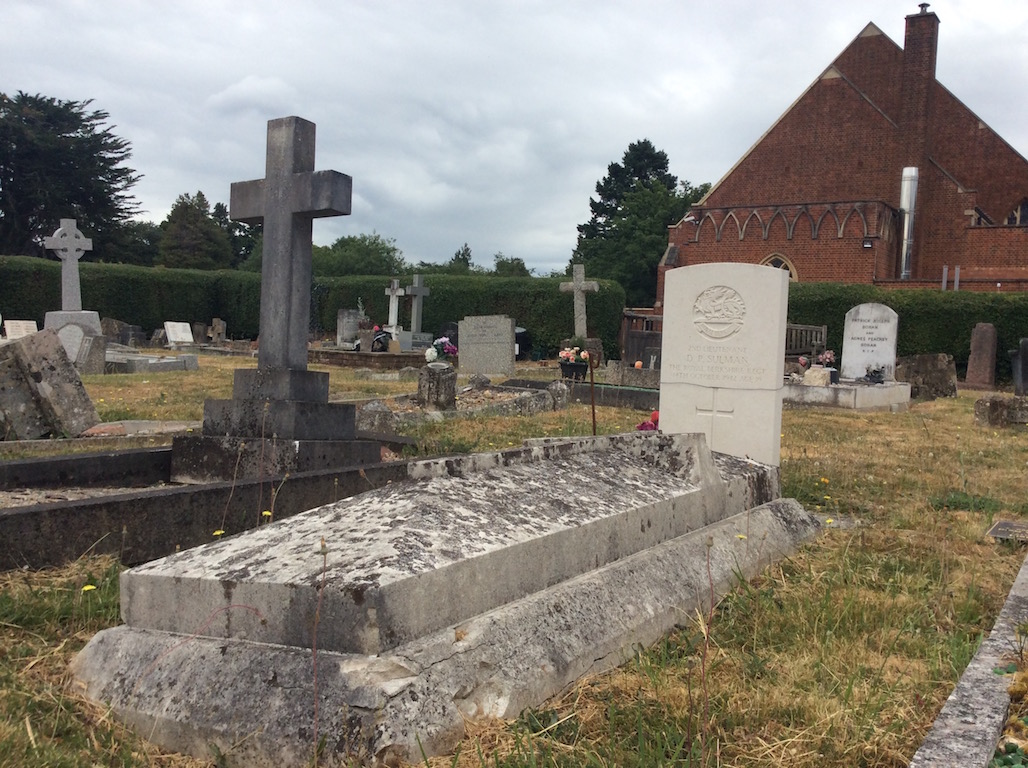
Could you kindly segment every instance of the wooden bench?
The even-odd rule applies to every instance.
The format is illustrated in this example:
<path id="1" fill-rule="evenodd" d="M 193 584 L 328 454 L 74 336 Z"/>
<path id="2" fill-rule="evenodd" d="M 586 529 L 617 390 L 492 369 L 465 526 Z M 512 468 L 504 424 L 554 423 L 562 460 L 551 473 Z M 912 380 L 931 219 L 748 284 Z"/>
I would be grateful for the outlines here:
<path id="1" fill-rule="evenodd" d="M 793 359 L 802 356 L 807 356 L 812 360 L 816 359 L 817 355 L 825 351 L 827 342 L 827 326 L 802 325 L 787 323 L 785 356 L 787 360 Z"/>

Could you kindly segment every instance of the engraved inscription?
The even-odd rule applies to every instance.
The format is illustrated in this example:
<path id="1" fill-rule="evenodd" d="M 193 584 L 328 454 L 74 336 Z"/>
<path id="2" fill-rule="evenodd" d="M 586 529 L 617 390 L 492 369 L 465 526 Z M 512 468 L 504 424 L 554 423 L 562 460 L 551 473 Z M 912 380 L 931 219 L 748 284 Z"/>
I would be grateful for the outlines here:
<path id="1" fill-rule="evenodd" d="M 741 295 L 734 289 L 728 286 L 718 285 L 707 288 L 698 295 L 693 306 L 693 321 L 698 332 L 703 336 L 712 340 L 722 340 L 727 339 L 739 332 L 743 328 L 746 311 L 746 307 Z"/>

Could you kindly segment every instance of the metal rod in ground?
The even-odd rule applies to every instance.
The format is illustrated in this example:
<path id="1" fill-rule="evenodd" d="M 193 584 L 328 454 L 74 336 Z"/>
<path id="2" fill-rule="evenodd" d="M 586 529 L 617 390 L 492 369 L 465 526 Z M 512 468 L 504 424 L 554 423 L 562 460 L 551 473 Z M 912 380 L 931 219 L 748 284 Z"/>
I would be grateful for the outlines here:
<path id="1" fill-rule="evenodd" d="M 594 368 L 595 370 L 594 358 L 590 354 L 588 361 L 590 376 L 591 414 L 592 412 L 592 432 L 593 436 L 597 436 L 596 414 L 595 391 Z"/>

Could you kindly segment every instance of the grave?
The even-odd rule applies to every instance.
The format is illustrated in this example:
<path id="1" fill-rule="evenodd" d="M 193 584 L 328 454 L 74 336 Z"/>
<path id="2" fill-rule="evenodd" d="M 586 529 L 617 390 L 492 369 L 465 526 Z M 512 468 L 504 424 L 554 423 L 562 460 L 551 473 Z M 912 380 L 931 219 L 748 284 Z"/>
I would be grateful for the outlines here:
<path id="1" fill-rule="evenodd" d="M 424 283 L 422 275 L 414 274 L 411 285 L 407 286 L 405 290 L 407 295 L 411 297 L 411 345 L 413 349 L 424 349 L 432 345 L 434 339 L 431 334 L 422 332 L 422 323 L 424 298 L 430 295 L 430 289 Z"/>
<path id="2" fill-rule="evenodd" d="M 35 320 L 4 320 L 4 330 L 7 341 L 17 340 L 38 332 L 37 324 Z"/>
<path id="3" fill-rule="evenodd" d="M 340 308 L 337 312 L 336 346 L 342 348 L 353 349 L 353 344 L 358 338 L 360 327 L 360 323 L 363 317 L 361 310 L 357 309 L 348 309 Z"/>
<path id="4" fill-rule="evenodd" d="M 418 388 L 416 400 L 423 407 L 430 410 L 451 410 L 455 409 L 457 376 L 456 372 L 451 364 L 443 361 L 435 361 L 427 364 L 420 369 L 418 377 Z"/>
<path id="5" fill-rule="evenodd" d="M 467 375 L 479 374 L 512 376 L 514 372 L 515 348 L 515 324 L 513 319 L 502 315 L 468 316 L 458 323 L 458 335 L 460 342 L 458 355 L 460 372 Z"/>
<path id="6" fill-rule="evenodd" d="M 1021 338 L 1019 342 L 1018 348 L 1009 351 L 1009 355 L 1011 360 L 1013 379 L 1014 393 L 1017 396 L 1025 396 L 1028 385 L 1028 338 Z"/>
<path id="7" fill-rule="evenodd" d="M 227 339 L 227 323 L 222 319 L 216 317 L 212 319 L 212 323 L 207 333 L 207 337 L 212 344 L 223 344 Z"/>
<path id="8" fill-rule="evenodd" d="M 230 215 L 233 220 L 264 225 L 259 334 L 258 369 L 237 369 L 234 374 L 233 399 L 205 401 L 202 435 L 176 437 L 173 444 L 172 478 L 179 483 L 264 476 L 366 463 L 380 459 L 378 444 L 355 440 L 354 406 L 328 402 L 329 374 L 307 370 L 311 295 L 313 218 L 350 214 L 352 179 L 336 171 L 315 171 L 315 124 L 295 116 L 268 121 L 265 179 L 231 184 Z"/>
<path id="9" fill-rule="evenodd" d="M 404 289 L 399 287 L 399 281 L 396 279 L 392 279 L 389 287 L 385 290 L 385 294 L 389 299 L 388 320 L 388 324 L 384 326 L 384 330 L 388 331 L 394 340 L 398 339 L 398 332 L 403 329 L 398 323 L 399 298 L 405 294 Z"/>
<path id="10" fill-rule="evenodd" d="M 794 548 L 820 527 L 796 502 L 779 499 L 777 469 L 711 453 L 700 435 L 635 434 L 608 437 L 529 441 L 522 449 L 409 463 L 407 479 L 127 571 L 121 575 L 123 626 L 99 632 L 75 660 L 72 670 L 87 695 L 164 748 L 209 757 L 211 744 L 240 766 L 304 765 L 312 748 L 312 703 L 316 697 L 326 766 L 355 762 L 391 765 L 450 750 L 463 735 L 466 721 L 515 715 L 546 700 L 581 677 L 623 662 L 635 646 L 650 644 L 692 612 Z"/>
<path id="11" fill-rule="evenodd" d="M 84 338 L 103 335 L 98 313 L 94 311 L 82 311 L 79 261 L 86 252 L 92 250 L 92 241 L 78 230 L 75 219 L 60 219 L 60 226 L 53 235 L 44 239 L 44 247 L 55 253 L 61 262 L 61 284 L 62 310 L 46 312 L 43 328 L 56 330 L 70 360 L 79 367 L 79 354 Z M 95 355 L 91 348 L 90 354 Z"/>
<path id="12" fill-rule="evenodd" d="M 977 388 L 991 389 L 995 384 L 995 375 L 997 344 L 997 332 L 995 326 L 990 323 L 977 323 L 972 331 L 970 355 L 965 376 L 965 385 Z"/>
<path id="13" fill-rule="evenodd" d="M 888 306 L 878 303 L 865 303 L 853 307 L 846 313 L 842 349 L 841 377 L 844 381 L 861 379 L 873 371 L 881 371 L 885 382 L 895 381 L 896 350 L 898 326 L 898 314 Z"/>
<path id="14" fill-rule="evenodd" d="M 100 419 L 93 404 L 83 386 L 77 370 L 72 364 L 56 331 L 46 330 L 0 345 L 0 440 L 29 440 L 52 437 L 74 437 L 99 423 Z"/>
<path id="15" fill-rule="evenodd" d="M 170 347 L 174 348 L 181 345 L 190 345 L 194 344 L 194 336 L 192 327 L 190 323 L 184 322 L 166 321 L 163 326 L 167 343 Z"/>
<path id="16" fill-rule="evenodd" d="M 598 364 L 602 363 L 602 341 L 597 338 L 589 338 L 588 333 L 586 307 L 586 293 L 599 291 L 598 281 L 585 281 L 585 266 L 581 264 L 573 264 L 573 281 L 559 283 L 559 291 L 573 293 L 574 309 L 574 338 L 584 340 L 584 347 Z M 565 342 L 565 346 L 570 346 L 570 339 Z"/>
<path id="17" fill-rule="evenodd" d="M 773 268 L 738 264 L 708 264 L 670 269 L 666 274 L 666 294 L 660 375 L 660 428 L 668 433 L 704 433 L 712 449 L 777 466 L 779 462 L 784 366 L 784 349 L 788 295 L 788 273 Z"/>

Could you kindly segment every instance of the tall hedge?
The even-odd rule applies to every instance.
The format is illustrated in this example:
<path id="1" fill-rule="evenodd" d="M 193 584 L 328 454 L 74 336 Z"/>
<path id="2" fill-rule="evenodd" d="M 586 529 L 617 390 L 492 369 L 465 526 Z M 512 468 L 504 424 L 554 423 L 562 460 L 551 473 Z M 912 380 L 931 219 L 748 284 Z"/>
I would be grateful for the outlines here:
<path id="1" fill-rule="evenodd" d="M 1028 293 L 992 293 L 940 291 L 924 289 L 912 290 L 885 290 L 874 286 L 825 283 L 795 283 L 790 286 L 788 320 L 797 324 L 828 325 L 828 347 L 841 353 L 846 312 L 855 305 L 867 302 L 882 303 L 898 313 L 897 355 L 902 356 L 926 353 L 945 353 L 953 356 L 959 370 L 965 370 L 970 353 L 971 334 L 977 323 L 992 323 L 997 329 L 997 376 L 1004 381 L 1011 377 L 1011 366 L 1007 351 L 1017 347 L 1020 339 L 1028 336 Z"/>
<path id="2" fill-rule="evenodd" d="M 225 319 L 231 338 L 256 338 L 259 326 L 260 275 L 242 271 L 201 271 L 87 263 L 80 266 L 83 306 L 105 316 L 140 326 L 149 334 L 168 320 L 208 323 L 215 316 Z M 506 314 L 529 331 L 534 349 L 552 357 L 562 340 L 573 334 L 573 296 L 559 291 L 560 278 L 508 278 L 473 276 L 427 275 L 423 281 L 431 292 L 423 304 L 423 330 L 435 334 L 445 323 L 456 322 L 468 315 Z M 16 256 L 0 256 L 0 314 L 9 319 L 34 319 L 42 326 L 45 312 L 60 308 L 60 263 L 55 260 Z M 362 298 L 367 314 L 379 325 L 388 321 L 387 275 L 316 279 L 312 292 L 312 326 L 329 336 L 334 334 L 338 308 L 356 308 L 358 298 Z M 600 292 L 588 296 L 589 333 L 603 339 L 606 354 L 615 356 L 625 293 L 616 282 L 600 281 Z M 400 323 L 410 326 L 407 302 L 401 302 Z M 411 276 L 400 277 L 401 285 L 408 285 Z"/>

